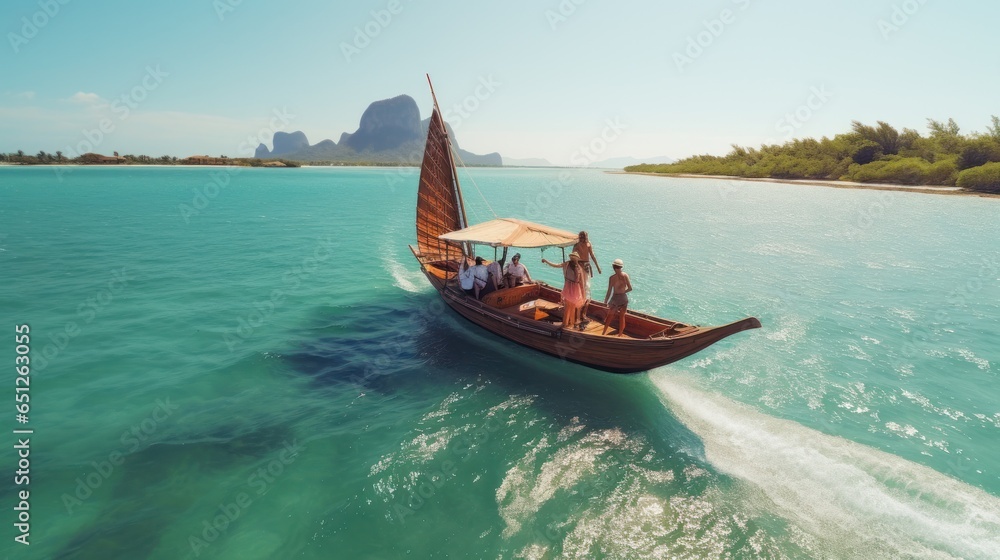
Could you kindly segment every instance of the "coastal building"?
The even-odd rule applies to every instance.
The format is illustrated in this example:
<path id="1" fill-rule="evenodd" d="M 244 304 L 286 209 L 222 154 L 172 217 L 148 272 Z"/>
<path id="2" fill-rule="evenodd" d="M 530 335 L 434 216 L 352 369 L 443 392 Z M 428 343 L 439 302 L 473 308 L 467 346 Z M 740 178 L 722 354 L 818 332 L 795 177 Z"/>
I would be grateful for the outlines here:
<path id="1" fill-rule="evenodd" d="M 94 153 L 85 153 L 80 156 L 80 158 L 84 164 L 100 164 L 107 165 L 109 164 L 116 165 L 124 162 L 124 158 L 118 156 L 117 153 L 113 156 L 106 156 Z"/>

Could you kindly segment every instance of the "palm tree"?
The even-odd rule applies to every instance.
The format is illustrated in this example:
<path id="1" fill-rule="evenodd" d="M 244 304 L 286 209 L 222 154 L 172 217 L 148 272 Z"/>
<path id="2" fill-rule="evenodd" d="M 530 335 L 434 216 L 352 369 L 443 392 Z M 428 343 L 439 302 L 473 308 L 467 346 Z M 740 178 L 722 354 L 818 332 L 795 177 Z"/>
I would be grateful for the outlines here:
<path id="1" fill-rule="evenodd" d="M 57 159 L 58 162 L 61 162 L 63 158 L 63 153 L 60 151 L 55 152 Z"/>
<path id="2" fill-rule="evenodd" d="M 23 161 L 24 154 L 23 150 L 18 150 L 17 153 L 18 161 Z"/>

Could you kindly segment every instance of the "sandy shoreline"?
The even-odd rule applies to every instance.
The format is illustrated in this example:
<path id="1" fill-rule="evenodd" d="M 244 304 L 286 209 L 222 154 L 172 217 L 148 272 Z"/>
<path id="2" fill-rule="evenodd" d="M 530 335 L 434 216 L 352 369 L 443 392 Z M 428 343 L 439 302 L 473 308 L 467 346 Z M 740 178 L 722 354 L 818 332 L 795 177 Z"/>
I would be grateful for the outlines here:
<path id="1" fill-rule="evenodd" d="M 875 183 L 861 183 L 844 181 L 799 179 L 753 178 L 718 175 L 679 174 L 672 174 L 641 172 L 622 172 L 611 172 L 612 173 L 673 178 L 687 178 L 759 182 L 817 186 L 850 189 L 880 190 L 943 195 L 973 196 L 987 198 L 1000 198 L 1000 194 L 974 192 L 961 190 L 957 187 L 921 185 L 915 186 Z"/>

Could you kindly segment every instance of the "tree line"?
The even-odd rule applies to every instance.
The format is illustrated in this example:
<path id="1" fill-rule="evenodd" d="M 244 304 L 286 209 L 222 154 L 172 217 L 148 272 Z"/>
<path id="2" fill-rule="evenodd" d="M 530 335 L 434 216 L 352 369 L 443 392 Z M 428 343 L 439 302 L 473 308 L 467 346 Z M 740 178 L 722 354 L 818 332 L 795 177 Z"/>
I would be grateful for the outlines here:
<path id="1" fill-rule="evenodd" d="M 956 185 L 964 189 L 985 192 L 1000 193 L 1000 118 L 993 116 L 985 133 L 962 134 L 953 118 L 945 122 L 928 119 L 928 132 L 926 136 L 906 127 L 901 131 L 880 120 L 873 126 L 853 120 L 851 132 L 818 139 L 795 139 L 780 145 L 766 145 L 756 148 L 734 145 L 726 156 L 697 155 L 669 164 L 643 164 L 627 167 L 625 171 L 719 175 L 755 178 L 816 179 L 911 185 Z"/>
<path id="2" fill-rule="evenodd" d="M 0 162 L 15 163 L 27 165 L 62 164 L 75 163 L 79 164 L 90 163 L 85 156 L 90 154 L 85 154 L 71 158 L 64 155 L 62 151 L 51 153 L 40 151 L 34 155 L 26 154 L 22 149 L 16 152 L 8 153 L 0 153 Z M 134 164 L 178 164 L 182 161 L 176 157 L 165 155 L 157 158 L 144 155 L 127 154 L 121 157 L 123 163 Z"/>
<path id="3" fill-rule="evenodd" d="M 25 165 L 91 164 L 101 162 L 95 159 L 95 154 L 85 154 L 70 158 L 65 157 L 62 151 L 51 153 L 40 151 L 34 155 L 25 154 L 22 149 L 16 152 L 8 153 L 0 153 L 0 162 Z M 145 155 L 126 154 L 119 157 L 116 151 L 115 156 L 121 165 L 182 165 L 189 164 L 190 160 L 167 155 L 156 157 Z M 264 160 L 256 158 L 228 158 L 228 156 L 220 155 L 218 160 L 225 160 L 226 165 L 258 167 L 268 162 L 275 161 L 281 162 L 287 167 L 300 167 L 302 163 L 278 158 Z"/>

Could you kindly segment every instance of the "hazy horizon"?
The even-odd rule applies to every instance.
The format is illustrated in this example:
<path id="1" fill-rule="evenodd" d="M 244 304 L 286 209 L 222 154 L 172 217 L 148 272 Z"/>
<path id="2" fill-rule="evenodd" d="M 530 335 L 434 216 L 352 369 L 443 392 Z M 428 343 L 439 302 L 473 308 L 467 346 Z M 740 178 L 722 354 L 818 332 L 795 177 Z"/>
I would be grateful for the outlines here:
<path id="1" fill-rule="evenodd" d="M 809 6 L 783 1 L 727 0 L 702 6 L 644 1 L 626 7 L 585 0 L 551 1 L 538 5 L 522 0 L 496 5 L 422 4 L 404 0 L 366 1 L 352 8 L 312 2 L 292 6 L 224 0 L 138 6 L 115 0 L 94 11 L 70 0 L 16 0 L 7 5 L 4 27 L 8 44 L 0 55 L 11 79 L 0 92 L 0 152 L 73 152 L 89 145 L 96 151 L 184 157 L 195 154 L 250 156 L 260 140 L 270 147 L 273 131 L 304 131 L 312 144 L 356 130 L 361 115 L 371 102 L 404 94 L 414 97 L 425 119 L 432 105 L 424 74 L 431 73 L 439 101 L 463 148 L 476 153 L 498 152 L 508 159 L 542 158 L 560 166 L 617 158 L 724 154 L 732 144 L 751 145 L 846 132 L 852 120 L 926 130 L 926 119 L 955 119 L 965 132 L 985 130 L 991 115 L 1000 113 L 992 97 L 998 74 L 983 67 L 1000 5 L 954 6 L 920 0 L 863 2 L 858 0 Z"/>

